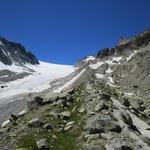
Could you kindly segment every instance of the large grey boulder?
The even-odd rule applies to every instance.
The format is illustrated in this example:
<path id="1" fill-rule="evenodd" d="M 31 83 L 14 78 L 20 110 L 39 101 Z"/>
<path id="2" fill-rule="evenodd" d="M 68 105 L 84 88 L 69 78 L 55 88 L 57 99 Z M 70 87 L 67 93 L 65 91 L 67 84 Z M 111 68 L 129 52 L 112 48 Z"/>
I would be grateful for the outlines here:
<path id="1" fill-rule="evenodd" d="M 70 118 L 71 116 L 71 112 L 67 111 L 63 112 L 61 114 L 62 119 L 64 119 L 65 120 Z"/>
<path id="2" fill-rule="evenodd" d="M 34 118 L 29 121 L 28 122 L 28 126 L 31 127 L 40 127 L 44 124 L 43 123 L 39 118 Z"/>
<path id="3" fill-rule="evenodd" d="M 46 139 L 41 139 L 37 141 L 36 142 L 37 146 L 39 150 L 49 150 L 48 143 Z"/>
<path id="4" fill-rule="evenodd" d="M 104 109 L 108 109 L 109 107 L 102 101 L 100 101 L 95 107 L 95 111 L 97 112 Z"/>
<path id="5" fill-rule="evenodd" d="M 100 119 L 95 119 L 97 120 L 93 120 L 88 126 L 89 133 L 92 134 L 102 133 L 110 131 L 111 132 L 115 132 L 120 133 L 122 131 L 121 127 L 112 121 L 106 120 L 102 119 L 104 120 Z"/>
<path id="6" fill-rule="evenodd" d="M 133 126 L 133 122 L 131 116 L 129 114 L 125 114 L 121 113 L 121 115 L 123 122 L 129 126 Z"/>
<path id="7" fill-rule="evenodd" d="M 27 106 L 28 110 L 32 110 L 37 108 L 42 105 L 43 105 L 43 98 L 42 98 L 36 94 L 33 94 L 29 95 L 27 99 L 28 99 L 27 104 Z"/>

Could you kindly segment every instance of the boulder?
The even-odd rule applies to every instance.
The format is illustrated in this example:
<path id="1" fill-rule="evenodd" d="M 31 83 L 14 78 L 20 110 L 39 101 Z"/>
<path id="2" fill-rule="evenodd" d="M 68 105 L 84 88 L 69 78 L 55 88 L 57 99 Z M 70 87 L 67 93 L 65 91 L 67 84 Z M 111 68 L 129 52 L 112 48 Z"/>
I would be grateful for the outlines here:
<path id="1" fill-rule="evenodd" d="M 95 111 L 97 112 L 104 109 L 108 109 L 109 107 L 106 105 L 105 104 L 103 101 L 100 101 L 95 107 Z"/>
<path id="2" fill-rule="evenodd" d="M 79 113 L 81 113 L 81 114 L 85 112 L 85 108 L 80 108 Z"/>
<path id="3" fill-rule="evenodd" d="M 53 129 L 52 128 L 52 127 L 49 123 L 45 123 L 47 124 L 44 124 L 43 128 L 49 130 Z"/>
<path id="4" fill-rule="evenodd" d="M 121 113 L 121 117 L 124 123 L 128 125 L 129 126 L 133 126 L 133 122 L 132 119 L 129 114 L 125 114 Z"/>
<path id="5" fill-rule="evenodd" d="M 22 111 L 18 113 L 18 117 L 22 117 L 28 112 L 26 110 L 22 110 Z"/>
<path id="6" fill-rule="evenodd" d="M 35 101 L 38 105 L 42 105 L 43 103 L 43 98 L 42 98 L 38 96 L 37 95 L 34 99 Z"/>
<path id="7" fill-rule="evenodd" d="M 37 108 L 42 105 L 43 105 L 43 98 L 42 98 L 38 96 L 37 96 L 33 98 L 31 97 L 30 96 L 27 102 L 27 108 L 30 110 L 36 109 Z"/>
<path id="8" fill-rule="evenodd" d="M 67 107 L 66 108 L 68 107 L 67 101 L 63 99 L 61 99 L 57 100 L 57 103 L 55 104 L 60 105 L 63 107 Z"/>
<path id="9" fill-rule="evenodd" d="M 108 100 L 110 100 L 110 95 L 104 93 L 101 95 L 101 99 Z"/>
<path id="10" fill-rule="evenodd" d="M 73 125 L 75 122 L 76 121 L 72 121 L 68 122 L 65 126 L 64 131 L 66 131 L 70 130 L 73 126 Z"/>
<path id="11" fill-rule="evenodd" d="M 37 146 L 39 150 L 49 150 L 49 148 L 48 143 L 46 139 L 41 139 L 37 141 L 36 142 Z"/>
<path id="12" fill-rule="evenodd" d="M 108 120 L 104 120 L 100 119 L 101 120 L 96 119 L 98 120 L 94 120 L 91 124 L 88 125 L 89 133 L 92 134 L 104 133 L 110 131 L 111 132 L 115 132 L 120 133 L 122 130 L 120 126 L 113 122 Z"/>
<path id="13" fill-rule="evenodd" d="M 18 118 L 16 115 L 12 114 L 11 115 L 9 119 L 9 121 L 15 124 L 17 123 L 15 122 L 19 119 Z"/>
<path id="14" fill-rule="evenodd" d="M 40 127 L 44 124 L 43 123 L 39 118 L 33 118 L 32 120 L 28 121 L 28 126 L 31 127 Z"/>
<path id="15" fill-rule="evenodd" d="M 131 106 L 130 105 L 130 103 L 128 99 L 124 98 L 123 101 L 123 103 L 122 104 L 127 107 Z"/>
<path id="16" fill-rule="evenodd" d="M 71 112 L 67 111 L 63 112 L 61 114 L 62 119 L 64 119 L 65 120 L 70 118 L 71 116 Z"/>

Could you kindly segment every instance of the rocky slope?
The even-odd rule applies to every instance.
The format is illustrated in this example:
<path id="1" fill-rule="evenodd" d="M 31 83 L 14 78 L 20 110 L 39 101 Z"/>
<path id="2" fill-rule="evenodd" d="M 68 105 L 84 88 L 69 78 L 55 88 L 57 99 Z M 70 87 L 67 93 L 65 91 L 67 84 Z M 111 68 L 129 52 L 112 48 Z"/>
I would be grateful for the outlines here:
<path id="1" fill-rule="evenodd" d="M 18 114 L 11 114 L 10 119 L 2 124 L 0 131 L 0 149 L 5 150 L 9 149 L 16 150 L 70 150 L 68 149 L 77 150 L 150 150 L 150 116 L 149 73 L 150 43 L 150 29 L 137 36 L 122 43 L 113 48 L 107 48 L 101 51 L 94 57 L 90 56 L 76 64 L 77 69 L 71 75 L 50 82 L 51 86 L 50 88 L 42 92 L 29 94 L 24 97 L 27 101 L 27 108 Z"/>

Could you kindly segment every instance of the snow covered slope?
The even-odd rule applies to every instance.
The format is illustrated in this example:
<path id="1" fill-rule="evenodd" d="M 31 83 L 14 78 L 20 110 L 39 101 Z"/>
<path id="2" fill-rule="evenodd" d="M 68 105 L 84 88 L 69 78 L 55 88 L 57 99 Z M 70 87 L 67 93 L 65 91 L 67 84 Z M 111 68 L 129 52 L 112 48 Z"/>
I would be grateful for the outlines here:
<path id="1" fill-rule="evenodd" d="M 16 80 L 5 83 L 6 88 L 1 88 L 0 91 L 0 97 L 1 99 L 19 94 L 30 92 L 38 92 L 46 89 L 50 87 L 49 82 L 55 79 L 66 76 L 73 72 L 75 69 L 73 66 L 65 65 L 52 64 L 40 61 L 40 64 L 38 65 L 34 65 L 28 64 L 24 67 L 14 65 L 14 64 L 10 66 L 2 64 L 1 62 L 0 66 L 0 70 L 2 70 L 7 69 L 7 70 L 19 73 L 21 73 L 25 71 L 31 73 L 27 76 L 21 79 Z M 32 69 L 32 73 L 31 72 Z"/>

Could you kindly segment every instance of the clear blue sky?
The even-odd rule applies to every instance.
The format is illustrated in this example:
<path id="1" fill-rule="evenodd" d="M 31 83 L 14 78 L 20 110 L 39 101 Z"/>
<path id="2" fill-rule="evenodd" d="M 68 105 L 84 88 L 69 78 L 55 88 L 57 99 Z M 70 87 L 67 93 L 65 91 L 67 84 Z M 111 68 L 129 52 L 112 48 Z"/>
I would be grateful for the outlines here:
<path id="1" fill-rule="evenodd" d="M 67 64 L 74 64 L 78 59 L 88 55 L 96 54 L 100 49 L 107 47 L 112 47 L 116 44 L 118 40 L 121 35 L 129 37 L 134 35 L 150 27 L 150 0 L 0 0 L 0 36 L 4 37 L 9 40 L 19 42 L 23 44 L 26 48 L 30 50 L 41 60 L 54 63 Z"/>

